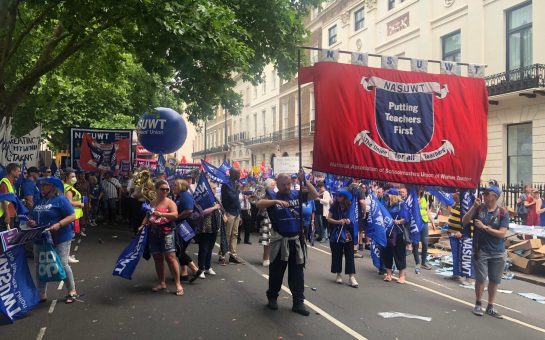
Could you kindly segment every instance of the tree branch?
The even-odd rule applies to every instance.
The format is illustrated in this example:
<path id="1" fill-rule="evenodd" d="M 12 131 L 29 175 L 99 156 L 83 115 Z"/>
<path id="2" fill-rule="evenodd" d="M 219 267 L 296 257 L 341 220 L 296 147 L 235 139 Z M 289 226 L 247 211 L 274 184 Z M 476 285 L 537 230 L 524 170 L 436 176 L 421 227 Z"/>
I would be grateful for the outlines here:
<path id="1" fill-rule="evenodd" d="M 9 51 L 11 47 L 11 43 L 13 38 L 13 34 L 16 26 L 17 18 L 17 8 L 19 4 L 19 0 L 15 0 L 11 5 L 11 8 L 8 4 L 6 13 L 7 19 L 5 25 L 5 35 L 0 43 L 1 43 L 0 48 L 0 75 L 6 63 L 6 59 Z"/>
<path id="2" fill-rule="evenodd" d="M 6 59 L 6 62 L 10 60 L 10 59 L 16 52 L 22 42 L 31 31 L 35 27 L 41 22 L 52 9 L 58 5 L 60 1 L 56 1 L 49 6 L 45 9 L 44 9 L 42 13 L 35 18 L 17 38 Z"/>

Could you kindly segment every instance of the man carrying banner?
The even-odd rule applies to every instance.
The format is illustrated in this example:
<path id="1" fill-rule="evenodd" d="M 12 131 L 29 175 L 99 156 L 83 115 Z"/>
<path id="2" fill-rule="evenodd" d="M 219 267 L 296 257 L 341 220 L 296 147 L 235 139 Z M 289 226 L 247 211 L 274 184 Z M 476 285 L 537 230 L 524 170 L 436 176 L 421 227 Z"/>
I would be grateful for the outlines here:
<path id="1" fill-rule="evenodd" d="M 293 304 L 292 311 L 305 316 L 310 314 L 304 304 L 304 277 L 303 270 L 305 263 L 305 253 L 304 249 L 305 243 L 301 227 L 299 212 L 300 203 L 315 199 L 319 196 L 313 185 L 305 180 L 304 172 L 300 171 L 299 178 L 303 188 L 308 187 L 308 191 L 291 190 L 291 177 L 287 174 L 279 174 L 277 180 L 278 193 L 268 190 L 264 198 L 259 200 L 256 205 L 259 209 L 266 208 L 272 224 L 272 228 L 270 240 L 270 257 L 272 261 L 269 267 L 269 287 L 267 292 L 268 308 L 278 310 L 277 300 L 286 268 L 288 268 L 288 284 L 293 297 Z"/>
<path id="2" fill-rule="evenodd" d="M 21 172 L 21 169 L 19 165 L 14 163 L 9 163 L 6 168 L 6 177 L 0 180 L 0 194 L 11 193 L 15 194 L 14 185 Z M 0 231 L 8 230 L 14 227 L 14 223 L 16 215 L 16 211 L 14 205 L 7 201 L 3 201 L 5 202 L 0 203 Z"/>
<path id="3" fill-rule="evenodd" d="M 494 309 L 494 302 L 498 287 L 501 282 L 505 260 L 505 251 L 504 238 L 509 227 L 509 217 L 505 208 L 499 206 L 497 202 L 502 193 L 498 186 L 488 186 L 484 192 L 484 204 L 481 204 L 481 199 L 477 198 L 471 209 L 465 214 L 462 220 L 463 224 L 473 223 L 476 229 L 474 234 L 473 245 L 473 261 L 476 273 L 475 291 L 476 295 L 476 303 L 472 313 L 478 316 L 483 316 L 485 312 L 482 308 L 481 300 L 487 278 L 489 279 L 488 290 L 488 305 L 486 309 L 486 314 L 502 320 L 503 316 Z"/>
<path id="4" fill-rule="evenodd" d="M 238 181 L 240 177 L 240 169 L 231 168 L 229 173 L 230 183 L 224 183 L 221 187 L 221 203 L 225 210 L 227 219 L 226 230 L 229 247 L 229 254 L 230 252 L 229 262 L 232 262 L 236 264 L 241 264 L 244 262 L 237 257 L 237 244 L 238 230 L 240 222 L 241 207 L 239 197 L 240 191 Z"/>

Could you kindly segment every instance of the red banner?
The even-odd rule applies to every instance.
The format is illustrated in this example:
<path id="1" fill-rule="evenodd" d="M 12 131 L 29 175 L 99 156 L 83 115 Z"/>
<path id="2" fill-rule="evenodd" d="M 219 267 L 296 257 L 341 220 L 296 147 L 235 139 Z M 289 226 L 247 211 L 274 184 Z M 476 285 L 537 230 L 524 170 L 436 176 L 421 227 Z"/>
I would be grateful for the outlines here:
<path id="1" fill-rule="evenodd" d="M 121 161 L 130 162 L 131 157 L 130 152 L 130 146 L 129 139 L 123 139 L 110 143 L 100 143 L 94 140 L 90 133 L 84 133 L 82 143 L 80 149 L 80 157 L 79 162 L 80 168 L 86 171 L 112 171 L 117 172 L 120 168 Z"/>
<path id="2" fill-rule="evenodd" d="M 487 146 L 487 123 L 488 97 L 484 79 L 373 68 L 361 66 L 328 62 L 322 62 L 300 71 L 299 76 L 300 83 L 314 82 L 316 125 L 313 158 L 313 170 L 360 178 L 406 183 L 466 188 L 478 187 L 486 158 Z"/>

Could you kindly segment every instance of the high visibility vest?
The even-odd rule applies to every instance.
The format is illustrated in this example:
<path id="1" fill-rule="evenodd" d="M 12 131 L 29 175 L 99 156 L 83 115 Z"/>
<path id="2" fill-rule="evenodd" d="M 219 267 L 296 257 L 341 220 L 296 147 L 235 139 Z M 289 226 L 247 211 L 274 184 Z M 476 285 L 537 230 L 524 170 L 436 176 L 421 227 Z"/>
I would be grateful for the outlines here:
<path id="1" fill-rule="evenodd" d="M 426 199 L 427 198 L 421 197 L 419 200 L 419 202 L 420 211 L 422 218 L 423 222 L 428 223 L 429 223 L 428 208 L 428 203 Z"/>
<path id="2" fill-rule="evenodd" d="M 10 193 L 15 193 L 13 186 L 11 182 L 8 178 L 5 177 L 0 180 L 0 185 L 4 183 L 6 186 L 9 194 Z M 0 205 L 0 216 L 1 218 L 4 214 L 4 210 L 1 204 Z M 10 202 L 6 202 L 9 206 Z"/>
<path id="3" fill-rule="evenodd" d="M 68 191 L 72 191 L 74 192 L 74 196 L 72 197 L 72 201 L 76 201 L 81 202 L 82 196 L 79 191 L 69 184 L 64 183 L 63 182 L 65 194 Z M 83 215 L 83 209 L 79 207 L 74 207 L 75 215 L 76 219 L 80 219 Z"/>

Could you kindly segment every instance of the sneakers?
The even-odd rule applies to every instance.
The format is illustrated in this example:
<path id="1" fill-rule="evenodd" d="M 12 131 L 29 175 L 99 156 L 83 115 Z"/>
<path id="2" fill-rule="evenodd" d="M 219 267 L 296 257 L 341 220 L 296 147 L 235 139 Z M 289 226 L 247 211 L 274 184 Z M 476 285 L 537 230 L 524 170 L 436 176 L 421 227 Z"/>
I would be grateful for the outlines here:
<path id="1" fill-rule="evenodd" d="M 358 288 L 359 286 L 357 281 L 356 280 L 354 275 L 350 275 L 349 278 L 349 282 L 350 286 L 354 288 Z"/>
<path id="2" fill-rule="evenodd" d="M 82 237 L 86 237 L 87 235 L 82 231 L 81 230 L 80 234 Z"/>
<path id="3" fill-rule="evenodd" d="M 303 303 L 293 304 L 292 311 L 294 312 L 304 316 L 309 316 L 310 314 L 310 312 L 308 311 Z"/>
<path id="4" fill-rule="evenodd" d="M 421 266 L 421 268 L 428 270 L 431 270 L 432 268 L 427 262 L 425 264 L 424 262 Z"/>
<path id="5" fill-rule="evenodd" d="M 216 274 L 216 272 L 211 268 L 207 269 L 209 270 L 205 270 L 205 273 L 209 275 L 215 276 Z"/>
<path id="6" fill-rule="evenodd" d="M 487 307 L 486 312 L 487 315 L 494 317 L 498 319 L 502 319 L 504 318 L 503 315 L 498 312 L 492 307 L 488 306 L 490 307 Z"/>
<path id="7" fill-rule="evenodd" d="M 473 310 L 472 313 L 475 315 L 479 316 L 483 316 L 484 314 L 484 312 L 481 306 L 477 305 L 476 305 Z"/>
<path id="8" fill-rule="evenodd" d="M 364 249 L 363 244 L 359 244 L 358 247 L 358 251 L 363 251 Z"/>
<path id="9" fill-rule="evenodd" d="M 74 255 L 70 255 L 68 259 L 68 262 L 71 263 L 79 263 L 80 261 L 76 259 Z"/>
<path id="10" fill-rule="evenodd" d="M 419 267 L 415 267 L 415 274 L 417 274 L 417 275 L 421 273 L 421 271 Z"/>
<path id="11" fill-rule="evenodd" d="M 364 248 L 366 249 L 364 250 L 371 250 L 371 245 L 369 244 L 365 244 Z"/>
<path id="12" fill-rule="evenodd" d="M 231 263 L 240 264 L 244 264 L 244 261 L 240 260 L 238 257 L 231 255 L 229 259 L 230 264 Z"/>
<path id="13" fill-rule="evenodd" d="M 226 261 L 224 257 L 219 257 L 219 264 L 222 266 L 226 266 L 227 262 L 226 264 Z"/>
<path id="14" fill-rule="evenodd" d="M 272 310 L 278 310 L 278 306 L 277 301 L 276 299 L 268 299 L 268 302 L 267 307 Z"/>
<path id="15" fill-rule="evenodd" d="M 470 278 L 466 278 L 465 280 L 462 280 L 462 284 L 466 285 L 467 286 L 474 286 L 475 284 L 475 280 Z"/>
<path id="16" fill-rule="evenodd" d="M 201 272 L 199 276 L 198 274 L 198 278 L 203 279 L 205 279 L 206 278 L 205 273 L 206 272 Z"/>
<path id="17" fill-rule="evenodd" d="M 339 284 L 342 284 L 343 283 L 342 276 L 340 273 L 337 273 L 335 282 Z"/>
<path id="18" fill-rule="evenodd" d="M 364 257 L 363 254 L 358 253 L 360 252 L 355 252 L 354 254 L 354 258 L 362 258 Z"/>
<path id="19" fill-rule="evenodd" d="M 263 267 L 269 267 L 270 265 L 270 260 L 264 260 L 263 263 Z"/>

